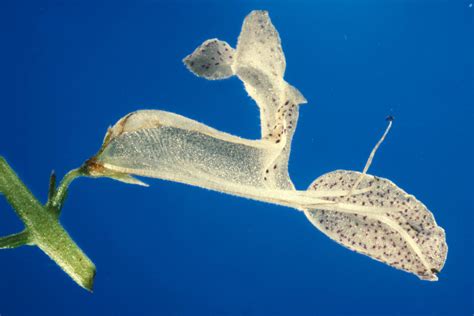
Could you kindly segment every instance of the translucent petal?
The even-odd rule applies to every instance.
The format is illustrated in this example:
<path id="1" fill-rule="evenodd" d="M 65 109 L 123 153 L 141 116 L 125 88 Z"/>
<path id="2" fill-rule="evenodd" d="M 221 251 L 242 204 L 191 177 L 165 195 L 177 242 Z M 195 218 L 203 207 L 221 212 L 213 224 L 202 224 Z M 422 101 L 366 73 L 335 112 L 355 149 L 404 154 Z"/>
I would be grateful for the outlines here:
<path id="1" fill-rule="evenodd" d="M 203 77 L 210 80 L 223 79 L 227 78 L 233 75 L 232 65 L 234 61 L 233 57 L 234 55 L 234 49 L 226 42 L 215 39 L 210 39 L 201 44 L 194 52 L 186 57 L 183 61 L 191 72 L 200 77 Z"/>
<path id="2" fill-rule="evenodd" d="M 277 78 L 283 78 L 286 65 L 285 57 L 282 50 L 280 37 L 277 31 L 271 22 L 267 11 L 252 11 L 244 20 L 241 32 L 238 41 L 236 58 L 238 65 L 243 65 L 250 66 L 261 71 L 267 75 Z"/>
<path id="3" fill-rule="evenodd" d="M 279 151 L 277 146 L 265 141 L 251 141 L 218 131 L 198 122 L 189 119 L 169 112 L 148 110 L 135 112 L 119 121 L 111 130 L 112 136 L 100 154 L 96 157 L 96 161 L 111 170 L 171 180 L 206 187 L 203 183 L 208 183 L 208 187 L 222 187 L 222 183 L 229 182 L 238 185 L 245 185 L 259 187 L 265 186 L 265 167 Z"/>
<path id="4" fill-rule="evenodd" d="M 326 198 L 338 204 L 323 206 L 305 212 L 306 216 L 315 226 L 332 239 L 346 247 L 392 266 L 415 274 L 422 279 L 431 280 L 437 280 L 436 274 L 443 268 L 447 254 L 447 247 L 444 230 L 438 226 L 431 212 L 419 201 L 413 196 L 408 194 L 387 179 L 366 175 L 360 183 L 358 189 L 371 188 L 368 192 L 347 196 Z M 315 191 L 342 190 L 349 190 L 360 176 L 359 172 L 339 170 L 325 174 L 317 179 L 311 184 L 310 189 Z"/>

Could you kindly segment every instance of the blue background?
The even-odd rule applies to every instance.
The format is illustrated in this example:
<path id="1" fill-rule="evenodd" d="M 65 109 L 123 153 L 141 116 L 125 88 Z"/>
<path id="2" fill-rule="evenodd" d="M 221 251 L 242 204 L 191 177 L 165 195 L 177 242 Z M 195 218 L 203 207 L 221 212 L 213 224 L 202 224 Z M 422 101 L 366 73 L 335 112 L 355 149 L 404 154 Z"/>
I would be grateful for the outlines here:
<path id="1" fill-rule="evenodd" d="M 267 9 L 280 34 L 287 60 L 286 80 L 301 90 L 310 103 L 302 107 L 289 168 L 297 188 L 304 189 L 319 175 L 335 169 L 361 170 L 370 151 L 385 127 L 384 117 L 389 114 L 396 116 L 394 128 L 376 157 L 370 173 L 389 178 L 428 205 L 446 231 L 450 254 L 438 282 L 426 282 L 343 248 L 316 230 L 302 215 L 294 210 L 237 198 L 179 184 L 149 179 L 150 189 L 107 180 L 80 179 L 73 183 L 61 222 L 97 266 L 97 276 L 93 295 L 80 288 L 37 248 L 27 247 L 0 252 L 0 315 L 450 315 L 469 315 L 473 314 L 473 192 L 474 10 L 467 1 L 259 1 L 172 2 L 150 1 L 0 1 L 0 151 L 41 201 L 46 199 L 49 173 L 54 169 L 60 177 L 96 152 L 107 127 L 132 110 L 148 108 L 163 109 L 184 115 L 222 130 L 249 138 L 259 137 L 259 121 L 256 107 L 237 79 L 210 82 L 196 77 L 187 71 L 180 60 L 206 39 L 216 37 L 235 45 L 243 19 L 252 9 Z M 2 197 L 0 201 L 0 234 L 18 232 L 23 226 Z"/>

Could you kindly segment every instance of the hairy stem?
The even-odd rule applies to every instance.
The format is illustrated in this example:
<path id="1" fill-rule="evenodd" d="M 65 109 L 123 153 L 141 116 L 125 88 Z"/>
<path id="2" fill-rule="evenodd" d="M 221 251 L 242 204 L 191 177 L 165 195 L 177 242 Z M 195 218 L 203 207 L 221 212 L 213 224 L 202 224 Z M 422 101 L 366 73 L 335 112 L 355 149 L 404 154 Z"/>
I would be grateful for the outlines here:
<path id="1" fill-rule="evenodd" d="M 91 261 L 74 242 L 59 222 L 57 216 L 46 207 L 40 204 L 38 201 L 18 177 L 8 164 L 3 157 L 0 157 L 0 190 L 5 196 L 9 203 L 26 226 L 24 232 L 18 234 L 5 237 L 0 240 L 0 248 L 12 248 L 26 243 L 36 245 L 41 249 L 54 261 L 77 283 L 88 290 L 92 290 L 95 273 L 95 266 Z M 71 181 L 79 175 L 77 170 L 74 170 L 65 177 L 53 198 L 53 201 L 59 201 L 59 207 L 66 197 L 67 187 Z"/>
<path id="2" fill-rule="evenodd" d="M 26 230 L 22 231 L 22 232 L 10 235 L 0 238 L 0 249 L 7 249 L 16 248 L 24 245 L 31 244 L 31 240 L 29 232 Z"/>

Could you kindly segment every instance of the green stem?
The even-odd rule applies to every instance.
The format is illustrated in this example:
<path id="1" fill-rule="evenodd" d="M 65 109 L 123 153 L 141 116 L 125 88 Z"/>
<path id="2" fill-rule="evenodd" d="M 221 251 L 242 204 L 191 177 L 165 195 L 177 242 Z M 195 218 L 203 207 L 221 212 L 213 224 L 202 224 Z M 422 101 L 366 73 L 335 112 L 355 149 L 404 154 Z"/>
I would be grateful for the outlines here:
<path id="1" fill-rule="evenodd" d="M 26 245 L 31 243 L 30 238 L 29 232 L 26 230 L 22 231 L 22 232 L 10 235 L 0 238 L 0 249 L 8 249 L 15 248 L 21 246 Z"/>
<path id="2" fill-rule="evenodd" d="M 95 273 L 95 266 L 90 260 L 74 242 L 58 221 L 57 216 L 46 207 L 42 206 L 18 177 L 8 164 L 3 157 L 0 157 L 0 192 L 3 192 L 7 200 L 26 226 L 25 230 L 28 235 L 28 243 L 36 245 L 41 249 L 54 261 L 76 282 L 81 286 L 91 291 L 92 289 Z M 73 179 L 80 175 L 77 170 L 73 170 L 63 180 L 59 188 L 57 193 L 53 199 L 53 205 L 61 206 L 67 192 L 67 187 Z M 20 237 L 21 233 L 15 239 L 15 235 L 4 237 L 2 240 L 4 247 L 15 246 L 21 241 Z M 60 204 L 54 204 L 56 200 Z"/>

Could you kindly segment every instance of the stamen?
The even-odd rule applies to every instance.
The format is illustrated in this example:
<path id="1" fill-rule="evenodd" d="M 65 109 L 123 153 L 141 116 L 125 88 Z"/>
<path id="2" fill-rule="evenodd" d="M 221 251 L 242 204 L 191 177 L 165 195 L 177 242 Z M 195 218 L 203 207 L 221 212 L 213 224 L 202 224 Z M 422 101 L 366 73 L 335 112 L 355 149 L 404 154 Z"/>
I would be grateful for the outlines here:
<path id="1" fill-rule="evenodd" d="M 393 120 L 394 120 L 393 116 L 388 116 L 385 121 L 388 121 L 388 125 L 384 133 L 380 139 L 376 144 L 370 154 L 365 166 L 361 174 L 357 180 L 347 196 L 348 197 L 352 195 L 352 193 L 357 187 L 363 179 L 363 178 L 366 174 L 371 164 L 377 150 L 384 140 L 391 128 Z"/>

